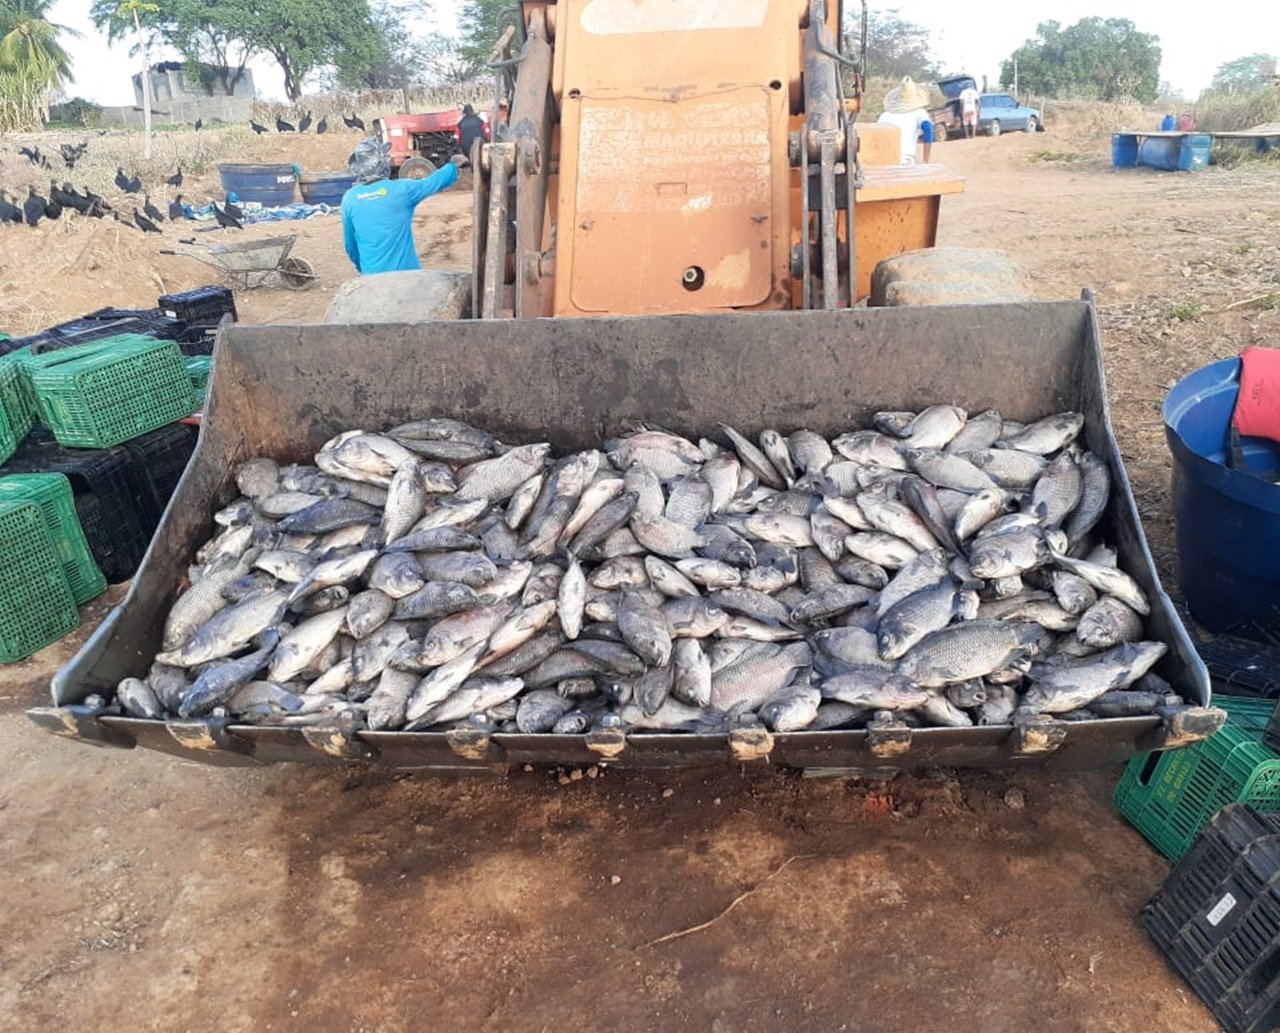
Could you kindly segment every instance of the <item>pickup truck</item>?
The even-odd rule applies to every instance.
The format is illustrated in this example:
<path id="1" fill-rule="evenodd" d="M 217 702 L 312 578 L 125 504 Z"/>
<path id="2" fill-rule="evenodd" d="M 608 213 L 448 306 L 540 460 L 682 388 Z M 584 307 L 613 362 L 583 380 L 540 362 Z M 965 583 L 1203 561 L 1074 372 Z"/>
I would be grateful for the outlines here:
<path id="1" fill-rule="evenodd" d="M 1044 130 L 1042 114 L 1039 110 L 1020 105 L 1012 95 L 1007 93 L 985 93 L 980 96 L 978 131 L 997 137 L 1002 131 L 1019 129 L 1031 132 Z M 943 105 L 928 110 L 934 125 L 934 139 L 941 141 L 953 136 L 964 135 L 959 94 L 967 87 L 977 88 L 977 82 L 970 76 L 954 76 L 938 80 L 937 85 L 946 100 Z"/>

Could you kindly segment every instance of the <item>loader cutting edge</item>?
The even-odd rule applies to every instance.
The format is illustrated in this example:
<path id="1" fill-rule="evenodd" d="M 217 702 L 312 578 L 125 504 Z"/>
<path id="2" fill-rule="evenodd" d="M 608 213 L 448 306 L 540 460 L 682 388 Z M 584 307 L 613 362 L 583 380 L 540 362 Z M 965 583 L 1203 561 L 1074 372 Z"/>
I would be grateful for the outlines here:
<path id="1" fill-rule="evenodd" d="M 288 761 L 337 764 L 359 761 L 401 768 L 477 768 L 528 762 L 672 767 L 755 759 L 777 765 L 865 770 L 926 765 L 1096 767 L 1111 765 L 1136 751 L 1185 744 L 1211 732 L 1219 711 L 1192 711 L 1167 724 L 1160 716 L 1008 726 L 776 733 L 752 742 L 742 736 L 595 732 L 586 735 L 454 734 L 317 727 L 265 727 L 212 722 L 142 721 L 84 706 L 93 693 L 108 698 L 121 679 L 145 673 L 190 555 L 212 530 L 211 515 L 234 495 L 233 469 L 255 455 L 300 462 L 343 427 L 385 427 L 430 414 L 466 420 L 511 441 L 547 440 L 558 450 L 581 448 L 625 426 L 643 422 L 698 437 L 726 422 L 753 436 L 766 427 L 832 434 L 866 422 L 873 411 L 958 403 L 973 412 L 998 407 L 1017 420 L 1066 409 L 1085 413 L 1084 442 L 1109 464 L 1115 489 L 1105 521 L 1107 535 L 1154 605 L 1147 635 L 1169 646 L 1156 671 L 1192 704 L 1209 704 L 1208 677 L 1156 575 L 1109 424 L 1093 309 L 1088 301 L 780 313 L 285 327 L 232 327 L 223 332 L 212 376 L 208 406 L 197 449 L 126 598 L 53 682 L 53 706 L 31 712 L 37 723 L 60 734 L 99 744 L 154 749 L 202 762 L 243 766 Z M 361 340 L 360 362 L 352 363 L 352 336 Z"/>

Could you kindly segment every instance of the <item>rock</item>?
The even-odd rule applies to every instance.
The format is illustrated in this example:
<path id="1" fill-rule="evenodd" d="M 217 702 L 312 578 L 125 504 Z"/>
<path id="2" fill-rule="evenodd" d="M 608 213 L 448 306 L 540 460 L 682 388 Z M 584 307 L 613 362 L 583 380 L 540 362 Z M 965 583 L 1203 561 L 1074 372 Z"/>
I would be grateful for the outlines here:
<path id="1" fill-rule="evenodd" d="M 1004 794 L 1004 801 L 1009 808 L 1015 810 L 1022 810 L 1025 806 L 1025 795 L 1022 790 L 1016 787 L 1012 787 Z"/>
<path id="2" fill-rule="evenodd" d="M 610 876 L 610 881 L 611 885 L 618 885 L 622 881 L 621 876 L 615 874 Z"/>
<path id="3" fill-rule="evenodd" d="M 665 788 L 661 794 L 664 799 L 672 797 L 674 794 L 674 790 L 671 788 Z"/>

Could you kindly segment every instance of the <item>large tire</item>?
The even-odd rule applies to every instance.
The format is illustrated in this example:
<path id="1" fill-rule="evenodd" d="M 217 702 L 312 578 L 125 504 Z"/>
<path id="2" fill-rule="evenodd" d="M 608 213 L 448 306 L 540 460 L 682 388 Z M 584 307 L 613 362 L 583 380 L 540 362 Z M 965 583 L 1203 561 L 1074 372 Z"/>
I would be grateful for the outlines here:
<path id="1" fill-rule="evenodd" d="M 435 172 L 437 168 L 433 162 L 423 157 L 417 156 L 408 159 L 401 165 L 398 171 L 398 178 L 405 179 L 423 179 Z"/>
<path id="2" fill-rule="evenodd" d="M 987 135 L 994 138 L 1000 136 L 1002 131 L 1002 127 L 1000 121 L 997 119 L 993 119 L 988 124 L 986 128 Z"/>
<path id="3" fill-rule="evenodd" d="M 947 124 L 942 121 L 938 121 L 933 124 L 934 136 L 934 142 L 940 142 L 948 140 L 949 136 L 949 132 Z"/>
<path id="4" fill-rule="evenodd" d="M 1033 300 L 1030 279 L 1022 266 L 1006 253 L 995 249 L 934 248 L 908 252 L 882 261 L 873 272 L 869 305 L 879 307 L 957 304 L 1018 303 Z"/>
<path id="5" fill-rule="evenodd" d="M 1030 116 L 1027 121 L 1025 132 L 1030 133 L 1035 133 L 1038 129 L 1038 119 L 1034 116 Z"/>

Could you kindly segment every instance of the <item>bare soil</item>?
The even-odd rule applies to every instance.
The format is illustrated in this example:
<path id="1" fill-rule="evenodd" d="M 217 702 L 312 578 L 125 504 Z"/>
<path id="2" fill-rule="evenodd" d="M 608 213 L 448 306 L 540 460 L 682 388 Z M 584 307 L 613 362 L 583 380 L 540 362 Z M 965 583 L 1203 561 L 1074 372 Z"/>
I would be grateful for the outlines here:
<path id="1" fill-rule="evenodd" d="M 215 770 L 157 754 L 97 751 L 38 733 L 20 712 L 45 700 L 47 679 L 122 592 L 118 587 L 88 609 L 82 633 L 0 674 L 0 921 L 0 1023 L 13 1028 L 244 1030 L 572 1029 L 853 1030 L 1214 1030 L 1211 1018 L 1138 930 L 1133 917 L 1169 867 L 1110 807 L 1116 771 L 1071 776 L 940 771 L 886 781 L 808 780 L 783 770 L 718 768 L 684 773 L 513 771 L 506 777 L 457 781 L 346 769 Z M 1115 425 L 1162 572 L 1176 590 L 1160 403 L 1171 381 L 1207 361 L 1280 336 L 1271 293 L 1277 286 L 1278 167 L 1250 165 L 1187 176 L 1107 168 L 1103 141 L 1066 146 L 1051 134 L 940 144 L 936 156 L 968 175 L 968 193 L 944 201 L 940 244 L 1003 246 L 1028 264 L 1043 298 L 1073 297 L 1088 286 L 1098 300 Z M 107 226 L 61 226 L 0 234 L 0 311 L 37 310 L 25 330 L 100 304 L 145 305 L 159 292 L 207 282 L 201 266 L 156 255 L 156 241 Z M 290 226 L 322 278 L 306 295 L 266 287 L 238 298 L 246 321 L 317 319 L 348 272 L 336 216 Z M 470 198 L 460 191 L 425 202 L 418 218 L 419 251 L 435 266 L 466 266 Z M 273 136 L 253 144 L 285 153 Z"/>

